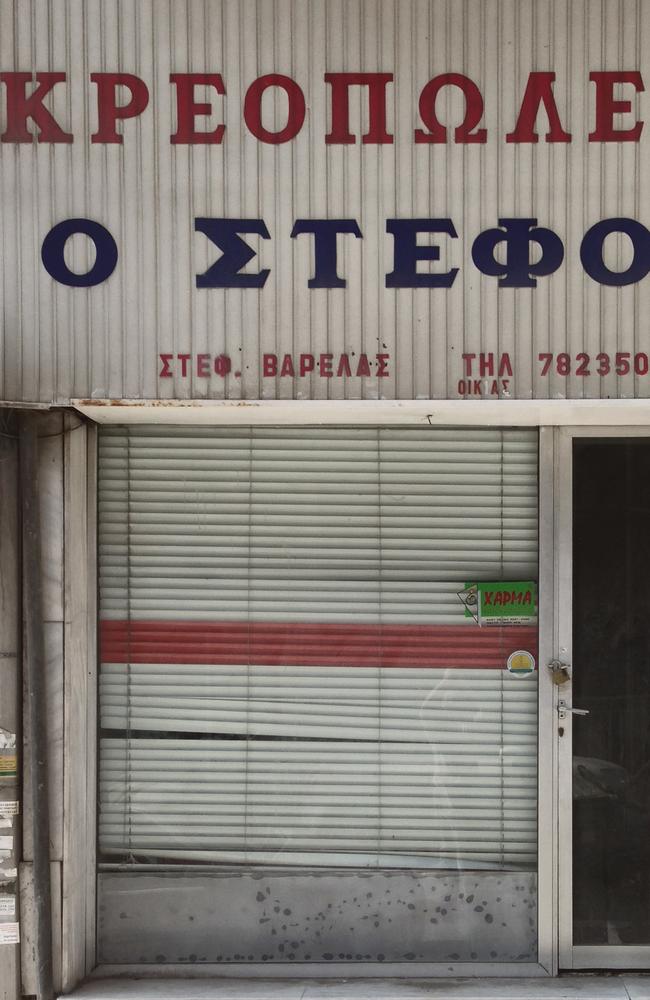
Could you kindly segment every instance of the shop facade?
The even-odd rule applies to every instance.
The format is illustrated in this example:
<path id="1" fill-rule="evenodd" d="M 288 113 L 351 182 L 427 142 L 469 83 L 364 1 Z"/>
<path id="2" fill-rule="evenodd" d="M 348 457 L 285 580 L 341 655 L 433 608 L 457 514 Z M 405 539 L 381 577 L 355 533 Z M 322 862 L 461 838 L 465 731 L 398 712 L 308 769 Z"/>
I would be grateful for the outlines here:
<path id="1" fill-rule="evenodd" d="M 642 0 L 589 3 L 326 2 L 32 3 L 0 11 L 3 243 L 3 612 L 0 896 L 6 995 L 71 989 L 93 970 L 243 975 L 551 975 L 574 969 L 642 969 L 650 966 L 650 762 L 646 550 L 650 545 L 650 346 L 645 327 L 650 301 L 650 206 L 643 181 L 650 17 Z"/>

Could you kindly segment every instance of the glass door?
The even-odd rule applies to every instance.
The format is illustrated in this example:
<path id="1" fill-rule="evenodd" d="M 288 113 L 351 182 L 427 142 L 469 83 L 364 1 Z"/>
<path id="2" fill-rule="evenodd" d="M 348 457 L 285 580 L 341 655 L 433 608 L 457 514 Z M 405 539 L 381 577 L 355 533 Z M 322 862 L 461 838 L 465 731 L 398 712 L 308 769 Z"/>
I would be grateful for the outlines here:
<path id="1" fill-rule="evenodd" d="M 556 679 L 564 682 L 563 669 L 571 678 L 557 687 L 557 723 L 560 751 L 561 849 L 565 857 L 561 891 L 565 909 L 561 965 L 566 968 L 641 968 L 650 966 L 650 573 L 650 437 L 574 436 L 565 451 L 572 464 L 571 498 L 565 497 L 565 511 L 571 515 L 572 543 L 564 547 L 572 557 L 572 574 L 563 576 L 571 601 L 560 599 L 573 613 L 564 617 L 565 650 L 571 649 L 570 667 L 556 664 Z"/>

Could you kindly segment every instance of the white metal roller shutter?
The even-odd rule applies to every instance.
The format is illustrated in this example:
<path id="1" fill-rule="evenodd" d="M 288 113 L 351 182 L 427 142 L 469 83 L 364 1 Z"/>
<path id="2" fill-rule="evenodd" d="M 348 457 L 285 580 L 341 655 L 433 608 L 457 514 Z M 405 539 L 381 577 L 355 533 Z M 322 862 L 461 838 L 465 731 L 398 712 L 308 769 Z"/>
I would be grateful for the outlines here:
<path id="1" fill-rule="evenodd" d="M 339 864 L 498 866 L 532 865 L 536 850 L 536 683 L 508 675 L 495 638 L 499 670 L 475 664 L 476 625 L 466 619 L 457 594 L 467 579 L 535 579 L 537 574 L 537 433 L 497 429 L 209 428 L 133 427 L 102 430 L 100 437 L 100 582 L 102 629 L 107 633 L 101 670 L 100 845 L 104 853 L 180 859 Z"/>

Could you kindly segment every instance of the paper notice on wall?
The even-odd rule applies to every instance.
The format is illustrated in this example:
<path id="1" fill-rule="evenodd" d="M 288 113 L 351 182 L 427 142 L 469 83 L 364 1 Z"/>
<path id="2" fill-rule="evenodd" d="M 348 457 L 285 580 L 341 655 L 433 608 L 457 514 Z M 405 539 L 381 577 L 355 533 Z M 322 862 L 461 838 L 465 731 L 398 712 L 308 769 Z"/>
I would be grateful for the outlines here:
<path id="1" fill-rule="evenodd" d="M 2 728 L 0 728 L 0 749 L 16 749 L 16 734 Z"/>
<path id="2" fill-rule="evenodd" d="M 0 817 L 14 816 L 19 814 L 19 801 L 0 801 Z"/>
<path id="3" fill-rule="evenodd" d="M 12 835 L 8 836 L 0 836 L 0 851 L 12 852 L 14 844 L 13 836 Z"/>
<path id="4" fill-rule="evenodd" d="M 0 752 L 0 778 L 5 777 L 15 777 L 17 774 L 17 756 L 15 752 L 13 753 Z"/>
<path id="5" fill-rule="evenodd" d="M 16 910 L 16 899 L 15 895 L 7 894 L 0 894 L 0 916 L 15 916 Z"/>
<path id="6" fill-rule="evenodd" d="M 14 945 L 19 943 L 20 939 L 19 930 L 19 925 L 16 921 L 11 923 L 0 923 L 0 944 Z"/>
<path id="7" fill-rule="evenodd" d="M 9 881 L 17 878 L 17 867 L 4 867 L 3 861 L 0 861 L 0 881 Z"/>

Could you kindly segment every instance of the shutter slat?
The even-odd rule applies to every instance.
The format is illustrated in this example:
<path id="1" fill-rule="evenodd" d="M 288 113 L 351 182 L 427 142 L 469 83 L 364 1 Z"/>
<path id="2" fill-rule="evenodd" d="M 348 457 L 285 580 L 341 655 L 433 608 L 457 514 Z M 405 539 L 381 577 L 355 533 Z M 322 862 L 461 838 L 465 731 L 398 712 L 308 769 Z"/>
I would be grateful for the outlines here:
<path id="1" fill-rule="evenodd" d="M 113 735 L 100 744 L 100 848 L 110 857 L 134 853 L 181 862 L 410 867 L 522 868 L 534 866 L 537 840 L 537 677 L 517 678 L 504 671 L 508 630 L 501 639 L 467 618 L 457 593 L 472 579 L 533 580 L 537 577 L 537 442 L 536 431 L 462 428 L 244 428 L 139 426 L 102 428 L 99 437 L 100 614 L 106 625 L 126 626 L 107 646 L 100 673 L 100 724 Z M 250 649 L 269 652 L 272 665 L 250 660 L 246 622 L 281 633 L 257 634 Z M 468 640 L 437 640 L 418 638 L 416 629 L 466 629 Z M 318 660 L 324 646 L 340 650 L 341 664 L 331 667 Z M 183 660 L 163 662 L 166 648 Z M 171 623 L 163 633 L 146 623 Z"/>

